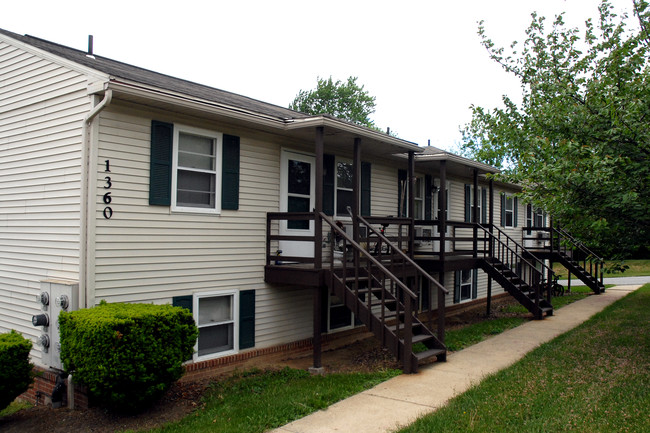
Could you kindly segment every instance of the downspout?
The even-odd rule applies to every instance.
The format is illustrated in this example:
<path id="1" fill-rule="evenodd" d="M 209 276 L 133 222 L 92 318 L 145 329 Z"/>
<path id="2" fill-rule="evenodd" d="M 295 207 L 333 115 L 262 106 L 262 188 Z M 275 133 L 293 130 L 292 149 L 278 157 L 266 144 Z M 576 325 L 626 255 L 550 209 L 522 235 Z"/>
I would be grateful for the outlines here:
<path id="1" fill-rule="evenodd" d="M 91 179 L 92 167 L 96 158 L 96 145 L 93 149 L 93 141 L 90 135 L 92 122 L 99 113 L 111 103 L 112 97 L 112 90 L 107 89 L 104 94 L 104 98 L 88 112 L 83 121 L 82 132 L 82 156 L 81 193 L 80 202 L 81 206 L 80 213 L 80 276 L 79 280 L 80 284 L 79 301 L 80 308 L 86 308 L 90 307 L 89 302 L 89 275 L 91 275 L 89 257 L 89 249 L 94 247 L 88 244 L 91 237 L 89 231 L 90 206 L 95 197 L 90 185 L 95 185 L 96 180 Z"/>

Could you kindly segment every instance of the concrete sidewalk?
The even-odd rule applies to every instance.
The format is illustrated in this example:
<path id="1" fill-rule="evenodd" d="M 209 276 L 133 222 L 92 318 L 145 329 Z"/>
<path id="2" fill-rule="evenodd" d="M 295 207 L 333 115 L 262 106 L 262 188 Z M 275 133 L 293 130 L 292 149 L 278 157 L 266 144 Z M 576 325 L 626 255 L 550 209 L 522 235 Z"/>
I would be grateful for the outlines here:
<path id="1" fill-rule="evenodd" d="M 639 285 L 626 285 L 609 288 L 604 294 L 591 296 L 557 310 L 555 315 L 540 321 L 531 321 L 458 352 L 450 354 L 446 363 L 435 363 L 421 368 L 419 373 L 414 375 L 401 375 L 380 384 L 373 388 L 341 401 L 329 407 L 277 429 L 272 433 L 317 433 L 344 432 L 363 433 L 392 432 L 415 421 L 419 417 L 445 405 L 449 399 L 465 391 L 488 375 L 510 366 L 536 347 L 572 329 L 617 300 L 640 287 Z"/>

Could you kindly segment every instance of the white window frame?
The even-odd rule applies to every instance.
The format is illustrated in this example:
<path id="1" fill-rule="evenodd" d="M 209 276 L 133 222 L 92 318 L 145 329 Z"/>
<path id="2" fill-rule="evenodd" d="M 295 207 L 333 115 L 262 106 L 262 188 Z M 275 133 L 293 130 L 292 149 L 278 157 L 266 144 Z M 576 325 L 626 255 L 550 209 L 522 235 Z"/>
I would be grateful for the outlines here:
<path id="1" fill-rule="evenodd" d="M 544 221 L 545 213 L 542 209 L 538 208 L 537 209 L 533 208 L 532 210 L 533 226 L 536 227 L 543 227 L 544 225 Z"/>
<path id="2" fill-rule="evenodd" d="M 472 293 L 474 274 L 475 274 L 474 269 L 463 269 L 459 271 L 459 276 L 461 281 L 458 283 L 459 297 L 459 303 L 467 302 L 472 300 Z M 462 274 L 466 271 L 470 273 L 469 283 L 462 283 Z M 463 291 L 463 286 L 466 286 L 469 285 L 469 296 L 465 298 L 462 297 Z"/>
<path id="3" fill-rule="evenodd" d="M 193 361 L 199 361 L 217 358 L 233 354 L 239 352 L 239 300 L 238 291 L 220 291 L 200 292 L 194 293 L 193 300 L 193 314 L 195 322 L 199 329 L 208 327 L 225 325 L 231 323 L 233 324 L 233 349 L 202 355 L 199 355 L 198 351 L 199 345 L 199 339 L 198 335 L 194 350 Z M 231 297 L 232 316 L 230 320 L 211 324 L 200 324 L 199 319 L 199 300 L 203 298 L 225 297 L 226 296 Z"/>
<path id="4" fill-rule="evenodd" d="M 335 157 L 334 190 L 334 215 L 336 219 L 344 219 L 351 220 L 350 216 L 346 213 L 338 215 L 338 200 L 339 196 L 338 191 L 341 190 L 348 191 L 352 192 L 353 200 L 354 198 L 354 188 L 339 187 L 338 168 L 339 163 L 345 164 L 349 164 L 353 168 L 353 161 L 347 158 L 343 158 Z"/>
<path id="5" fill-rule="evenodd" d="M 424 220 L 425 210 L 425 177 L 421 175 L 415 175 L 414 190 L 414 209 L 412 217 L 416 220 Z M 418 208 L 417 203 L 420 202 L 420 210 L 419 215 L 415 215 Z M 418 180 L 419 182 L 419 188 L 418 185 Z"/>
<path id="6" fill-rule="evenodd" d="M 433 219 L 438 221 L 439 217 L 439 212 L 440 208 L 439 203 L 439 197 L 440 181 L 439 177 L 434 179 L 434 184 L 438 189 L 433 195 Z M 450 206 L 450 198 L 451 184 L 449 180 L 446 180 L 446 202 L 445 219 L 449 222 Z"/>
<path id="7" fill-rule="evenodd" d="M 478 186 L 478 201 L 477 199 L 478 206 L 478 222 L 481 224 L 487 224 L 488 221 L 483 221 L 483 212 L 482 205 L 483 191 L 488 189 L 483 186 Z M 470 187 L 470 219 L 472 218 L 474 209 L 474 188 L 472 184 Z M 486 215 L 486 219 L 490 217 Z"/>
<path id="8" fill-rule="evenodd" d="M 504 227 L 509 228 L 514 228 L 515 216 L 515 202 L 514 195 L 506 193 L 504 193 L 504 202 L 503 200 L 504 208 Z M 509 199 L 512 205 L 511 210 L 508 210 L 508 201 Z M 508 225 L 508 213 L 512 214 L 511 215 L 511 221 Z"/>
<path id="9" fill-rule="evenodd" d="M 355 315 L 350 310 L 350 325 L 335 328 L 331 328 L 331 316 L 332 308 L 337 307 L 341 307 L 345 308 L 344 303 L 334 295 L 328 296 L 327 321 L 327 332 L 337 332 L 351 329 L 355 328 Z M 335 297 L 340 301 L 336 303 L 333 302 Z"/>
<path id="10" fill-rule="evenodd" d="M 177 212 L 205 213 L 212 214 L 220 214 L 221 210 L 222 160 L 223 133 L 184 125 L 175 125 L 174 126 L 173 146 L 172 185 L 172 211 Z M 196 135 L 213 139 L 215 142 L 215 164 L 216 166 L 214 170 L 203 170 L 195 169 L 195 171 L 215 174 L 215 202 L 213 208 L 186 206 L 181 206 L 177 205 L 177 187 L 179 164 L 178 166 L 179 143 L 181 133 Z"/>

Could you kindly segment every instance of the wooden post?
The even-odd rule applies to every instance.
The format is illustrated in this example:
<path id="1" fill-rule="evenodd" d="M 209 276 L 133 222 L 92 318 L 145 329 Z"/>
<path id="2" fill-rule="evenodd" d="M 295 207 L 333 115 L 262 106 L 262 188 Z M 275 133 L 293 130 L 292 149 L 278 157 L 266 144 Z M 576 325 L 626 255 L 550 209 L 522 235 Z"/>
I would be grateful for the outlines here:
<path id="1" fill-rule="evenodd" d="M 414 254 L 414 236 L 415 236 L 413 223 L 414 213 L 414 196 L 415 180 L 416 182 L 414 171 L 414 152 L 409 150 L 408 157 L 408 175 L 407 173 L 408 181 L 408 212 L 407 216 L 411 219 L 411 223 L 409 225 L 409 232 L 408 251 L 409 257 L 413 258 Z"/>
<path id="2" fill-rule="evenodd" d="M 491 178 L 489 181 L 489 213 L 488 218 L 490 236 L 488 240 L 488 258 L 492 259 L 494 254 L 493 247 L 493 241 L 491 236 L 493 232 L 494 212 L 494 203 L 493 198 L 494 194 L 493 181 Z M 491 307 L 492 285 L 492 277 L 488 275 L 487 292 L 487 316 L 491 316 Z"/>
<path id="3" fill-rule="evenodd" d="M 358 220 L 357 218 L 360 214 L 361 190 L 361 138 L 355 138 L 354 143 L 353 177 L 353 191 L 354 199 L 352 208 L 353 216 L 353 238 L 355 242 L 359 243 L 359 233 Z"/>
<path id="4" fill-rule="evenodd" d="M 316 127 L 315 150 L 316 155 L 315 160 L 315 210 L 314 233 L 315 238 L 314 247 L 314 260 L 316 269 L 322 269 L 322 240 L 323 236 L 322 227 L 322 221 L 320 218 L 319 213 L 323 211 L 323 179 L 324 147 L 324 127 Z"/>
<path id="5" fill-rule="evenodd" d="M 440 161 L 440 181 L 439 204 L 439 223 L 440 245 L 440 259 L 443 271 L 445 270 L 445 261 L 446 259 L 445 254 L 446 232 L 447 224 L 446 215 L 447 211 L 446 206 L 447 201 L 446 180 L 446 161 Z M 441 281 L 444 281 L 444 274 Z"/>
<path id="6" fill-rule="evenodd" d="M 316 127 L 315 148 L 316 157 L 315 160 L 315 207 L 314 234 L 315 238 L 314 247 L 314 260 L 316 269 L 322 270 L 322 221 L 319 214 L 323 209 L 323 179 L 324 127 Z M 313 296 L 313 368 L 315 372 L 319 372 L 322 367 L 322 340 L 321 336 L 322 322 L 322 294 L 325 289 L 321 284 L 314 289 Z"/>
<path id="7" fill-rule="evenodd" d="M 439 222 L 440 250 L 440 257 L 441 269 L 438 278 L 439 282 L 444 286 L 446 265 L 446 257 L 445 252 L 447 221 L 446 215 L 447 211 L 446 206 L 447 201 L 446 178 L 446 160 L 440 161 L 440 190 L 438 194 L 439 212 L 438 218 Z M 444 343 L 445 337 L 445 293 L 438 289 L 438 303 L 437 307 L 438 319 L 438 337 L 440 341 Z"/>
<path id="8" fill-rule="evenodd" d="M 474 168 L 473 173 L 473 188 L 474 192 L 473 201 L 473 211 L 471 217 L 473 225 L 474 223 L 473 232 L 473 257 L 476 258 L 478 257 L 478 228 L 477 224 L 479 223 L 478 206 L 478 170 Z"/>

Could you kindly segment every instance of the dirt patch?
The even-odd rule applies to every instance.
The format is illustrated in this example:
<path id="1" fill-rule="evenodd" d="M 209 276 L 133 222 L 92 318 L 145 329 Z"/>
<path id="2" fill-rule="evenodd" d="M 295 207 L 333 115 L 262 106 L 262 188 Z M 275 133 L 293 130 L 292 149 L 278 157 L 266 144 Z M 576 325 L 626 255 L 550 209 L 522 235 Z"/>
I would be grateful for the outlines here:
<path id="1" fill-rule="evenodd" d="M 0 431 L 22 433 L 57 433 L 80 432 L 109 433 L 126 430 L 147 430 L 183 418 L 201 405 L 201 398 L 208 385 L 210 380 L 176 382 L 157 404 L 141 414 L 128 416 L 118 415 L 99 408 L 92 408 L 84 410 L 54 409 L 48 406 L 38 406 L 22 410 L 12 415 L 0 419 Z M 397 362 L 389 351 L 381 347 L 374 338 L 367 338 L 345 346 L 324 351 L 322 355 L 322 363 L 327 373 L 344 372 L 365 372 L 398 367 Z M 447 320 L 447 329 L 454 329 L 484 320 L 486 316 L 485 305 L 477 305 L 458 312 Z M 514 306 L 519 305 L 510 297 L 493 300 L 493 317 L 531 316 L 529 314 L 513 311 Z M 300 369 L 306 369 L 312 366 L 311 351 L 302 356 L 273 363 L 273 367 L 287 366 Z M 268 367 L 261 358 L 258 367 Z M 219 380 L 218 376 L 211 380 Z"/>

